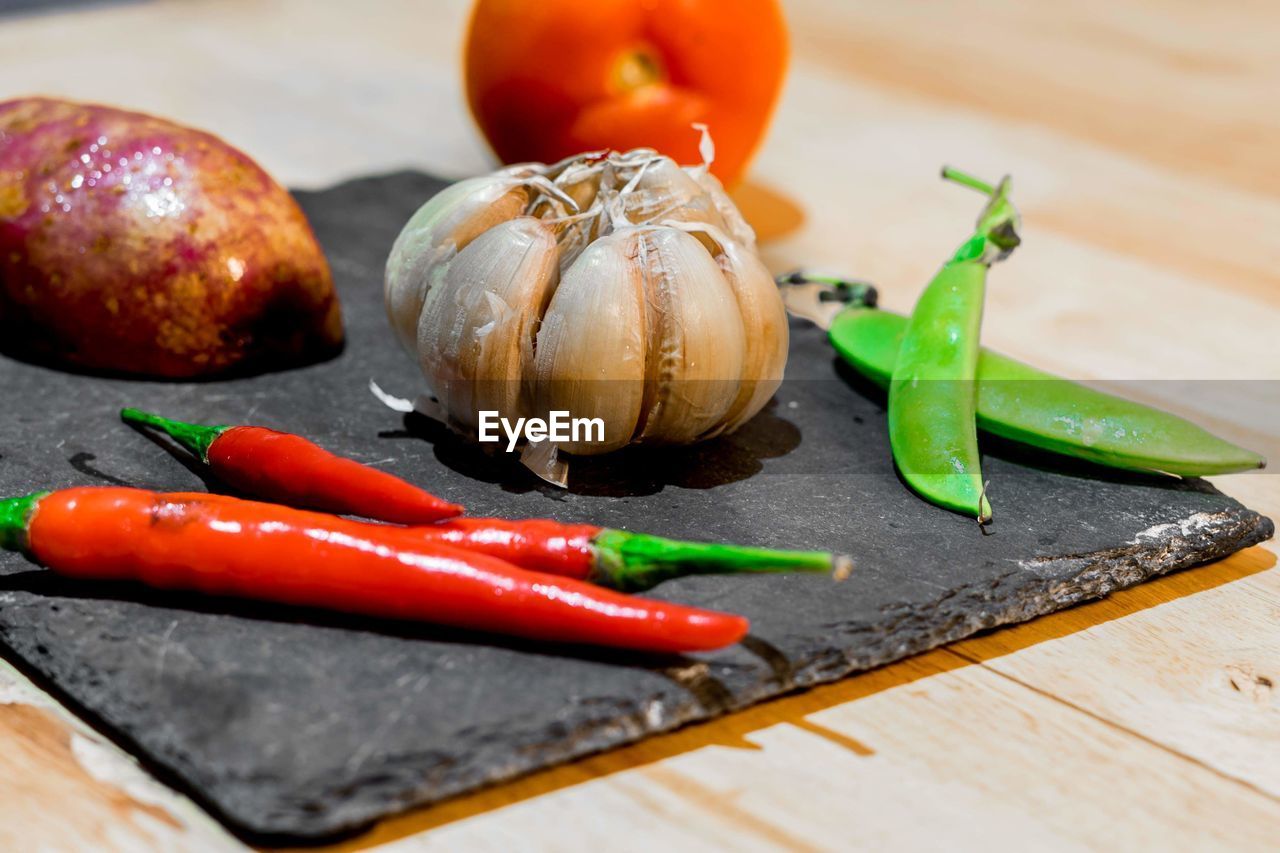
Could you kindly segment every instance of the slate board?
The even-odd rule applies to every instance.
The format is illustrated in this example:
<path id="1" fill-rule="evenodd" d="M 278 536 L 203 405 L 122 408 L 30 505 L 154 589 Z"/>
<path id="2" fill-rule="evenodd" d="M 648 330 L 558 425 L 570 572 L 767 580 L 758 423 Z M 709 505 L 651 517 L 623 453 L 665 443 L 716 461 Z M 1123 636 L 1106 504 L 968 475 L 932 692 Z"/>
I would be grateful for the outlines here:
<path id="1" fill-rule="evenodd" d="M 482 514 L 559 517 L 687 537 L 849 551 L 858 571 L 842 585 L 823 577 L 694 578 L 664 584 L 654 595 L 747 614 L 754 628 L 746 643 L 714 655 L 661 659 L 544 646 L 418 626 L 390 625 L 308 611 L 64 581 L 12 554 L 0 557 L 0 638 L 15 661 L 239 831 L 261 839 L 315 838 L 359 827 L 375 818 L 897 659 L 993 626 L 1023 620 L 1243 548 L 1272 535 L 1272 523 L 1203 483 L 1118 475 L 990 444 L 984 464 L 997 500 L 996 522 L 984 536 L 973 522 L 928 506 L 904 489 L 890 465 L 882 397 L 840 370 L 820 330 L 795 323 L 788 378 L 772 406 L 736 435 L 696 448 L 638 453 L 576 466 L 569 492 L 542 485 L 506 457 L 490 457 L 420 416 L 401 417 L 374 401 L 366 387 L 372 377 L 394 394 L 417 394 L 420 378 L 385 326 L 381 302 L 381 264 L 404 219 L 442 183 L 404 172 L 299 195 L 330 256 L 346 308 L 350 344 L 340 358 L 293 372 L 201 384 L 152 383 L 85 377 L 0 358 L 5 410 L 0 418 L 0 494 L 79 484 L 120 483 L 164 489 L 205 488 L 196 472 L 115 417 L 129 403 L 196 421 L 263 423 L 310 435 L 332 449 L 407 475 Z"/>

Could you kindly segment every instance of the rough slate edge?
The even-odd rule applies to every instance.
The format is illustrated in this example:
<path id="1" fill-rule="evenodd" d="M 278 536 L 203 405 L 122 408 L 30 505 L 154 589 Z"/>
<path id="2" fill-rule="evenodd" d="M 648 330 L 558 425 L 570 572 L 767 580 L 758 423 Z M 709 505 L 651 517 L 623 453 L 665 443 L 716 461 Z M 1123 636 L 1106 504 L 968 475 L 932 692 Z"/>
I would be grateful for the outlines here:
<path id="1" fill-rule="evenodd" d="M 990 581 L 955 590 L 926 612 L 923 608 L 906 609 L 893 625 L 895 633 L 912 620 L 922 626 L 947 625 L 927 640 L 894 645 L 860 637 L 863 652 L 855 657 L 838 647 L 798 664 L 765 648 L 751 648 L 772 666 L 778 685 L 726 697 L 729 701 L 713 704 L 718 691 L 699 697 L 701 705 L 666 713 L 658 725 L 647 724 L 643 715 L 615 720 L 599 729 L 552 744 L 493 773 L 453 779 L 434 786 L 430 792 L 404 799 L 406 808 L 437 802 L 484 786 L 509 781 L 532 772 L 634 742 L 807 688 L 887 665 L 995 627 L 1019 623 L 1121 590 L 1178 570 L 1207 564 L 1269 539 L 1275 533 L 1271 519 L 1247 510 L 1241 512 L 1205 513 L 1148 530 L 1129 546 L 1088 554 L 1027 562 L 1008 577 L 1037 577 L 1040 582 L 1024 584 L 1037 592 L 1018 606 L 988 612 L 977 618 L 948 604 L 962 600 L 989 601 Z M 351 827 L 358 829 L 365 819 L 353 816 Z M 696 664 L 689 675 L 700 679 Z M 1144 569 L 1143 560 L 1154 560 Z M 1079 585 L 1067 593 L 1069 584 Z"/>
<path id="2" fill-rule="evenodd" d="M 617 719 L 597 729 L 549 745 L 493 773 L 453 778 L 418 796 L 411 795 L 403 800 L 406 809 L 438 801 L 637 741 L 807 688 L 887 665 L 995 627 L 1019 623 L 1121 590 L 1178 570 L 1206 564 L 1269 539 L 1275 532 L 1270 519 L 1248 510 L 1242 512 L 1204 513 L 1143 532 L 1134 544 L 1106 551 L 1026 562 L 1008 577 L 1037 577 L 1039 582 L 1024 585 L 1037 592 L 1018 606 L 987 612 L 978 618 L 948 604 L 967 599 L 981 602 L 989 599 L 990 581 L 953 591 L 927 612 L 923 608 L 907 609 L 893 625 L 895 632 L 910 621 L 933 627 L 939 623 L 948 626 L 927 640 L 896 645 L 860 638 L 863 652 L 855 657 L 834 645 L 829 652 L 797 664 L 764 648 L 752 648 L 772 666 L 778 685 L 732 696 L 721 704 L 709 704 L 719 692 L 699 697 L 701 704 L 666 713 L 658 725 L 647 724 L 644 715 Z M 369 817 L 352 815 L 349 824 L 357 832 Z M 703 677 L 696 664 L 689 674 L 695 678 Z M 1143 560 L 1154 560 L 1144 569 Z M 1069 584 L 1079 585 L 1067 593 Z"/>
<path id="3" fill-rule="evenodd" d="M 179 755 L 144 748 L 111 725 L 112 708 L 89 712 L 73 700 L 68 703 L 90 718 L 103 721 L 127 747 L 135 748 L 161 776 L 187 791 L 244 836 L 277 842 L 315 839 L 357 829 L 396 810 L 435 801 L 557 763 L 619 745 L 803 687 L 890 662 L 966 636 L 980 629 L 1030 618 L 1137 583 L 1162 573 L 1219 558 L 1270 536 L 1271 522 L 1227 499 L 1222 512 L 1200 513 L 1143 531 L 1132 544 L 1106 550 L 1025 562 L 1000 575 L 958 588 L 934 600 L 918 600 L 900 608 L 880 608 L 895 617 L 861 629 L 853 622 L 832 625 L 830 646 L 793 656 L 792 662 L 767 644 L 737 649 L 685 669 L 683 687 L 659 692 L 653 696 L 630 697 L 634 712 L 593 720 L 569 732 L 544 732 L 539 741 L 511 749 L 504 763 L 468 764 L 438 772 L 412 756 L 391 757 L 357 779 L 336 779 L 331 786 L 269 795 L 261 791 L 201 792 L 198 773 Z M 379 201 L 383 183 L 430 186 L 421 175 L 401 174 L 344 185 L 348 200 Z M 717 579 L 690 579 L 681 590 L 687 594 Z M 1014 596 L 1020 603 L 996 607 L 994 601 Z M 1217 493 L 1206 485 L 1192 490 Z M 316 195 L 302 194 L 304 206 Z M 323 801 L 320 812 L 310 808 Z"/>

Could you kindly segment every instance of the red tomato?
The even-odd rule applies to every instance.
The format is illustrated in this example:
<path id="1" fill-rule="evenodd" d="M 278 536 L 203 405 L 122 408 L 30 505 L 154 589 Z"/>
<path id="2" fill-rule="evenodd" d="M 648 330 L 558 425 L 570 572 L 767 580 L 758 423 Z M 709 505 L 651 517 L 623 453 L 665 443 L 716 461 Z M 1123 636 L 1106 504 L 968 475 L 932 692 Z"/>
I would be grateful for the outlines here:
<path id="1" fill-rule="evenodd" d="M 652 147 L 682 163 L 700 163 L 695 122 L 707 123 L 716 145 L 716 160 L 711 170 L 728 185 L 738 181 L 766 128 L 781 86 L 788 55 L 784 21 L 777 0 L 478 0 L 473 10 L 465 50 L 466 89 L 472 113 L 498 156 L 505 162 L 552 161 L 588 150 Z"/>

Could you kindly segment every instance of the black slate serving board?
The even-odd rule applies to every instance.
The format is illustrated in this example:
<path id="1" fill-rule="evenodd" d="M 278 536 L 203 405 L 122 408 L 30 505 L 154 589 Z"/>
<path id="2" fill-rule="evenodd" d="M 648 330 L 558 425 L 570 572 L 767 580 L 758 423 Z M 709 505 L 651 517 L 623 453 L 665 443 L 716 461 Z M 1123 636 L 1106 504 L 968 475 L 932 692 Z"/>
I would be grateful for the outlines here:
<path id="1" fill-rule="evenodd" d="M 694 448 L 638 453 L 576 465 L 568 492 L 541 484 L 508 458 L 488 456 L 425 418 L 395 414 L 370 397 L 368 380 L 409 397 L 421 387 L 415 368 L 393 342 L 381 306 L 381 264 L 404 219 L 442 183 L 404 172 L 299 195 L 330 257 L 346 308 L 349 347 L 332 362 L 284 373 L 201 384 L 151 383 L 77 376 L 0 357 L 0 494 L 82 484 L 122 483 L 164 489 L 204 489 L 199 474 L 115 416 L 126 403 L 202 422 L 257 422 L 306 434 L 335 450 L 403 474 L 482 514 L 559 517 L 679 536 L 850 552 L 859 568 L 843 585 L 822 577 L 693 578 L 664 584 L 653 595 L 746 614 L 754 625 L 747 642 L 717 654 L 664 659 L 545 646 L 420 626 L 386 624 L 302 610 L 65 581 L 9 553 L 0 558 L 0 639 L 13 659 L 243 833 L 276 839 L 313 838 L 355 828 L 381 816 L 912 654 L 992 626 L 1019 621 L 1235 551 L 1272 535 L 1272 523 L 1202 483 L 1120 475 L 989 444 L 984 465 L 997 501 L 997 521 L 984 536 L 973 522 L 926 505 L 904 489 L 891 467 L 881 396 L 840 370 L 820 330 L 795 323 L 789 376 L 772 406 L 736 435 Z"/>

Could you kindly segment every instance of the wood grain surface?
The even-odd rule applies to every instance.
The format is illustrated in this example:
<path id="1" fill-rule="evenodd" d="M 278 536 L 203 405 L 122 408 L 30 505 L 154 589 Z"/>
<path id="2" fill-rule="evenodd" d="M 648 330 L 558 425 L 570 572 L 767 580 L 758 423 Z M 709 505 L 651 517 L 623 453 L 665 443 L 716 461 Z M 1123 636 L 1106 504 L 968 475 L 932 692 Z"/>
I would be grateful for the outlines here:
<path id="1" fill-rule="evenodd" d="M 987 176 L 1014 174 L 1026 245 L 993 279 L 983 336 L 991 346 L 1065 374 L 1122 388 L 1279 457 L 1280 319 L 1280 50 L 1280 6 L 1264 0 L 1203 4 L 1177 0 L 1082 0 L 1076 3 L 787 1 L 795 58 L 781 110 L 739 202 L 766 237 L 765 258 L 778 271 L 803 265 L 876 280 L 887 306 L 905 311 L 978 208 L 975 198 L 935 178 L 944 161 Z M 856 677 L 387 821 L 332 849 L 735 849 L 938 848 L 1272 848 L 1280 817 L 1280 583 L 1274 542 L 1223 561 Z M 98 100 L 156 112 L 218 132 L 293 186 L 320 186 L 350 176 L 410 166 L 457 177 L 491 166 L 460 97 L 458 44 L 467 6 L 460 0 L 379 0 L 357 4 L 279 0 L 192 0 L 128 4 L 0 20 L 0 98 L 39 93 Z M 7 849 L 226 849 L 240 846 L 206 816 L 7 667 L 0 674 L 0 847 Z M 1265 473 L 1214 478 L 1219 487 L 1272 517 L 1280 516 L 1280 479 Z"/>

